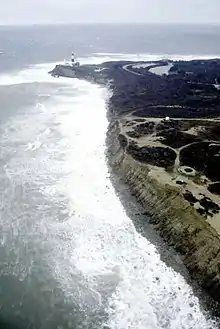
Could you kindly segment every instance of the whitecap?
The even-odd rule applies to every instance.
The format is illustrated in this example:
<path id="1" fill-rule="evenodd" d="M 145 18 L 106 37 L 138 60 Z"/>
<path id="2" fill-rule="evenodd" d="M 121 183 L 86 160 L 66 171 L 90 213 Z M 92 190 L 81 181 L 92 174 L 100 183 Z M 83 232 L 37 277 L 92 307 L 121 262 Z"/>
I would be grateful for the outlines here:
<path id="1" fill-rule="evenodd" d="M 106 297 L 106 311 L 110 316 L 105 325 L 113 329 L 126 328 L 134 329 L 159 328 L 165 327 L 175 329 L 184 328 L 206 329 L 216 327 L 214 322 L 208 320 L 192 290 L 182 276 L 162 262 L 155 246 L 137 232 L 133 223 L 128 217 L 111 183 L 105 156 L 105 140 L 108 123 L 106 118 L 105 103 L 107 96 L 106 90 L 84 81 L 64 79 L 65 88 L 72 90 L 72 86 L 82 92 L 74 97 L 69 93 L 62 92 L 55 94 L 51 103 L 39 103 L 34 107 L 8 121 L 4 126 L 0 142 L 3 155 L 7 157 L 17 141 L 17 151 L 11 158 L 7 168 L 9 177 L 12 184 L 11 189 L 14 194 L 14 185 L 18 182 L 23 188 L 36 188 L 53 206 L 50 215 L 47 215 L 48 205 L 43 203 L 41 215 L 37 214 L 34 222 L 32 216 L 35 212 L 25 216 L 22 208 L 11 219 L 12 223 L 7 220 L 1 222 L 0 228 L 4 235 L 3 244 L 10 245 L 12 251 L 17 253 L 17 263 L 21 264 L 22 274 L 17 269 L 17 275 L 27 275 L 28 269 L 22 265 L 29 261 L 30 253 L 25 253 L 25 260 L 22 256 L 23 243 L 17 244 L 15 238 L 22 236 L 22 240 L 35 255 L 44 260 L 50 270 L 50 276 L 56 280 L 66 297 L 92 308 L 95 303 L 99 308 L 103 301 L 102 296 Z M 17 73 L 18 81 L 52 81 L 47 73 L 49 63 L 38 65 Z M 54 218 L 58 207 L 62 196 L 67 200 L 69 217 L 67 221 L 61 222 Z M 5 208 L 11 212 L 11 195 L 6 191 L 3 199 Z M 22 152 L 25 144 L 27 150 L 38 150 L 43 145 L 36 157 L 30 152 Z M 93 62 L 106 59 L 105 57 L 86 59 Z M 132 59 L 136 58 L 140 61 L 141 56 L 132 55 Z M 114 54 L 116 60 L 120 57 Z"/>

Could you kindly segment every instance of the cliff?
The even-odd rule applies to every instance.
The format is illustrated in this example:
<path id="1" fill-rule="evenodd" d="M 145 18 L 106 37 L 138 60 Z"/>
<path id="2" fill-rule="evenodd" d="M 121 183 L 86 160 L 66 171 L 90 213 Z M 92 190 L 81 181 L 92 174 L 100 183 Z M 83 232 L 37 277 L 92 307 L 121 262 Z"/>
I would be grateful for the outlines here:
<path id="1" fill-rule="evenodd" d="M 129 186 L 131 191 L 141 203 L 154 224 L 164 238 L 179 252 L 184 256 L 184 262 L 193 278 L 195 278 L 201 286 L 207 290 L 217 301 L 220 301 L 220 238 L 216 231 L 196 211 L 184 198 L 180 190 L 168 184 L 162 184 L 160 177 L 151 177 L 151 167 L 136 160 L 127 152 L 125 144 L 122 141 L 119 120 L 110 123 L 107 139 L 109 154 L 109 162 L 114 172 L 121 176 Z"/>
<path id="2" fill-rule="evenodd" d="M 98 65 L 86 65 L 76 68 L 59 65 L 50 73 L 55 76 L 75 77 L 97 83 L 107 85 L 112 90 L 108 105 L 109 128 L 107 138 L 109 164 L 113 171 L 123 178 L 142 205 L 151 221 L 160 232 L 163 237 L 183 255 L 184 262 L 192 276 L 204 288 L 220 303 L 220 149 L 220 60 L 207 60 L 171 62 L 168 74 L 156 75 L 149 70 L 158 66 L 168 66 L 166 62 L 145 62 L 135 63 L 122 61 L 105 63 Z"/>

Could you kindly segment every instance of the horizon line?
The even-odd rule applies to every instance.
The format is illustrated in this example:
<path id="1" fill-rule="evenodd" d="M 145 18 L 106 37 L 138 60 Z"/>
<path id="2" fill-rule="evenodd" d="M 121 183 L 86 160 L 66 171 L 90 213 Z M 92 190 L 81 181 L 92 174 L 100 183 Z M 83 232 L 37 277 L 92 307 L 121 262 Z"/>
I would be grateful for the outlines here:
<path id="1" fill-rule="evenodd" d="M 6 24 L 0 24 L 0 27 L 25 27 L 46 26 L 54 26 L 85 25 L 169 25 L 190 26 L 202 26 L 200 25 L 207 26 L 211 26 L 220 27 L 220 22 L 57 22 L 55 23 L 51 22 L 46 23 L 41 22 L 43 23 L 26 23 L 22 24 L 20 23 L 14 24 L 8 23 L 10 24 L 4 23 Z"/>

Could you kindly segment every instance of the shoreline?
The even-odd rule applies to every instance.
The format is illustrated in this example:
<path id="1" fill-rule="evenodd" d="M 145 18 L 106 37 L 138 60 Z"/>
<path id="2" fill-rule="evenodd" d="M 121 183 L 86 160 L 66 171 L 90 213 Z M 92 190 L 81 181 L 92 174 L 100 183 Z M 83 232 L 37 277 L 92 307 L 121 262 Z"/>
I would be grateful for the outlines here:
<path id="1" fill-rule="evenodd" d="M 216 181 L 220 180 L 218 172 L 219 158 L 214 156 L 220 151 L 220 109 L 218 105 L 220 100 L 220 94 L 213 84 L 220 81 L 214 75 L 216 68 L 220 69 L 220 60 L 173 62 L 169 74 L 160 76 L 150 72 L 149 68 L 163 66 L 165 61 L 157 61 L 154 65 L 141 62 L 139 68 L 135 62 L 125 61 L 104 63 L 100 65 L 86 65 L 78 69 L 68 69 L 62 66 L 57 66 L 50 74 L 78 78 L 103 85 L 109 86 L 112 94 L 108 103 L 108 114 L 109 126 L 107 136 L 107 143 L 109 164 L 112 169 L 129 187 L 132 193 L 145 210 L 146 215 L 150 216 L 151 222 L 166 242 L 182 255 L 183 261 L 191 276 L 203 288 L 218 302 L 220 302 L 220 203 L 218 193 L 218 185 Z M 205 72 L 198 77 L 198 66 L 201 73 L 205 62 Z M 203 168 L 200 156 L 206 154 Z M 190 172 L 184 171 L 189 168 Z"/>
<path id="2" fill-rule="evenodd" d="M 219 284 L 212 279 L 219 270 L 208 273 L 209 267 L 208 257 L 212 257 L 212 261 L 219 261 L 219 256 L 215 259 L 215 254 L 219 255 L 220 241 L 219 237 L 216 232 L 198 218 L 195 218 L 195 215 L 187 205 L 183 206 L 182 203 L 184 201 L 176 191 L 169 189 L 168 191 L 171 195 L 169 200 L 166 201 L 164 196 L 165 191 L 161 185 L 156 181 L 149 179 L 147 167 L 134 160 L 128 155 L 126 155 L 118 140 L 119 133 L 115 127 L 109 129 L 107 138 L 108 156 L 110 167 L 115 175 L 123 179 L 124 183 L 128 185 L 130 191 L 144 209 L 144 213 L 149 219 L 149 223 L 158 231 L 165 242 L 172 247 L 183 257 L 181 259 L 189 272 L 190 276 L 194 280 L 219 303 Z M 202 237 L 197 236 L 192 242 L 192 235 L 198 231 Z M 210 256 L 209 252 L 214 245 L 215 249 Z M 205 249 L 201 244 L 206 241 Z M 199 224 L 195 225 L 197 219 L 199 219 Z M 195 251 L 189 253 L 190 249 Z M 175 208 L 178 204 L 179 209 Z M 202 258 L 203 262 L 199 262 Z"/>
<path id="3" fill-rule="evenodd" d="M 167 240 L 162 232 L 152 220 L 150 213 L 146 212 L 143 205 L 132 190 L 129 183 L 125 181 L 125 180 L 119 171 L 113 165 L 109 163 L 112 159 L 112 155 L 107 150 L 106 159 L 111 177 L 112 184 L 120 200 L 123 205 L 128 216 L 132 221 L 137 232 L 151 243 L 153 244 L 160 256 L 160 258 L 165 264 L 183 277 L 187 284 L 191 287 L 193 294 L 198 300 L 202 310 L 206 311 L 206 316 L 214 318 L 218 321 L 220 315 L 219 308 L 219 302 L 214 299 L 207 290 L 203 288 L 195 278 L 193 278 L 185 264 L 183 258 L 184 256 L 175 248 L 174 244 Z M 134 208 L 137 210 L 135 213 Z"/>

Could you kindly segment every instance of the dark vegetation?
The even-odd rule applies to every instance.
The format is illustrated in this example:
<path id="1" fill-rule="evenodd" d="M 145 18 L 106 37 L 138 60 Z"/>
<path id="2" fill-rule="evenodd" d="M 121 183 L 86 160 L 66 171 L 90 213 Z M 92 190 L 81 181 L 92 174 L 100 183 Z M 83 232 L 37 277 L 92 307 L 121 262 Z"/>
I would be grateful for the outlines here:
<path id="1" fill-rule="evenodd" d="M 154 130 L 155 124 L 154 122 L 147 122 L 145 123 L 139 124 L 135 126 L 134 126 L 132 131 L 128 132 L 127 133 L 128 136 L 134 138 L 139 138 L 145 135 L 152 134 Z"/>
<path id="2" fill-rule="evenodd" d="M 220 182 L 217 182 L 213 183 L 208 186 L 208 190 L 212 193 L 215 194 L 220 195 Z"/>
<path id="3" fill-rule="evenodd" d="M 179 129 L 172 128 L 168 130 L 159 131 L 161 132 L 157 133 L 157 136 L 163 137 L 163 138 L 160 142 L 173 148 L 180 148 L 191 143 L 201 141 L 201 139 L 196 136 L 180 131 Z"/>
<path id="4" fill-rule="evenodd" d="M 77 68 L 70 68 L 67 75 L 102 83 L 108 83 L 112 91 L 112 95 L 109 101 L 109 115 L 115 115 L 119 118 L 128 113 L 136 117 L 126 123 L 126 127 L 131 127 L 127 133 L 127 138 L 123 135 L 119 135 L 119 143 L 136 159 L 143 162 L 167 168 L 173 166 L 177 155 L 175 149 L 180 150 L 180 165 L 189 166 L 195 169 L 198 173 L 206 175 L 213 183 L 220 181 L 220 121 L 214 119 L 220 117 L 220 89 L 215 87 L 220 83 L 220 59 L 207 60 L 179 61 L 174 63 L 168 75 L 159 75 L 149 72 L 149 68 L 166 65 L 164 61 L 152 63 L 148 62 L 149 66 L 140 68 L 134 67 L 134 63 L 128 61 L 110 62 L 99 65 L 87 65 Z M 128 138 L 135 139 L 153 134 L 155 141 L 160 142 L 161 147 L 139 146 L 135 143 L 129 143 Z M 58 66 L 50 73 L 54 75 L 62 75 L 63 66 Z M 215 185 L 210 185 L 208 190 L 219 194 L 219 183 Z M 157 124 L 148 118 L 164 118 L 168 116 L 171 120 L 167 121 L 163 120 Z M 195 129 L 194 133 L 189 132 L 191 128 Z"/>
<path id="5" fill-rule="evenodd" d="M 193 206 L 194 204 L 198 202 L 202 208 L 198 208 L 197 211 L 202 215 L 213 217 L 213 214 L 219 213 L 220 209 L 220 207 L 209 198 L 204 196 L 200 199 L 197 199 L 190 191 L 186 191 L 184 194 L 184 198 Z"/>
<path id="6" fill-rule="evenodd" d="M 195 84 L 199 83 L 208 84 L 215 84 L 216 82 L 220 84 L 220 63 L 219 59 L 212 59 L 208 60 L 195 60 L 188 62 L 182 61 L 176 62 L 170 70 L 171 73 L 177 73 L 179 77 L 185 78 L 190 76 L 190 81 L 195 83 Z"/>
<path id="7" fill-rule="evenodd" d="M 133 156 L 133 158 L 141 162 L 146 163 L 157 166 L 166 168 L 174 165 L 176 157 L 177 156 L 175 151 L 170 148 L 166 147 L 150 147 L 148 146 L 140 147 L 136 145 L 138 144 L 131 142 L 127 148 L 127 152 Z"/>
<path id="8" fill-rule="evenodd" d="M 194 168 L 198 173 L 206 175 L 213 183 L 220 180 L 220 135 L 220 121 L 214 119 L 220 117 L 220 90 L 215 87 L 216 84 L 220 84 L 220 60 L 201 60 L 184 62 L 184 61 L 175 62 L 170 70 L 170 74 L 160 76 L 149 72 L 149 68 L 135 68 L 135 72 L 143 75 L 133 74 L 124 70 L 120 63 L 114 64 L 110 67 L 109 74 L 111 80 L 113 80 L 113 94 L 110 100 L 110 107 L 114 115 L 115 111 L 118 116 L 129 113 L 136 117 L 135 120 L 147 118 L 161 118 L 170 117 L 169 121 L 162 120 L 159 124 L 149 121 L 135 125 L 133 120 L 132 130 L 127 131 L 128 137 L 137 138 L 153 134 L 157 141 L 166 146 L 164 147 L 148 147 L 150 146 L 139 147 L 132 144 L 128 146 L 128 151 L 132 154 L 134 158 L 140 161 L 159 166 L 167 167 L 173 165 L 176 157 L 176 153 L 173 149 L 180 149 L 180 165 Z M 216 193 L 218 185 L 210 185 L 209 190 Z M 192 128 L 196 130 L 195 134 L 188 131 Z M 128 69 L 132 70 L 132 65 L 129 65 Z"/>
<path id="9" fill-rule="evenodd" d="M 164 117 L 164 116 L 189 118 L 198 117 L 214 117 L 220 115 L 220 90 L 217 90 L 214 85 L 220 81 L 220 60 L 208 61 L 176 62 L 171 70 L 172 74 L 167 76 L 158 76 L 149 72 L 146 68 L 143 76 L 139 76 L 126 71 L 123 68 L 120 64 L 113 64 L 109 72 L 110 76 L 114 81 L 114 91 L 111 102 L 115 110 L 119 113 L 128 112 L 135 109 L 135 115 L 142 117 L 146 116 L 151 117 Z M 174 108 L 166 108 L 166 106 L 174 106 Z"/>
<path id="10" fill-rule="evenodd" d="M 207 142 L 200 142 L 198 143 L 191 144 L 187 146 L 180 151 L 180 161 L 181 165 L 183 165 L 192 167 L 196 170 L 202 172 L 209 178 L 213 181 L 220 181 L 220 144 Z"/>

